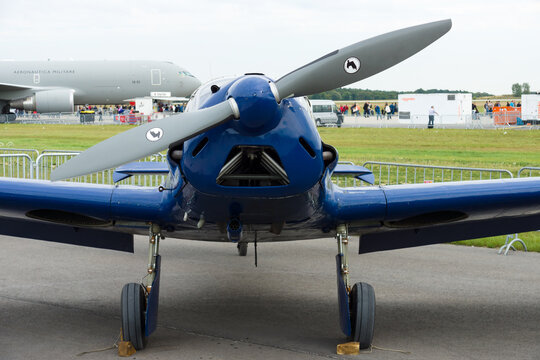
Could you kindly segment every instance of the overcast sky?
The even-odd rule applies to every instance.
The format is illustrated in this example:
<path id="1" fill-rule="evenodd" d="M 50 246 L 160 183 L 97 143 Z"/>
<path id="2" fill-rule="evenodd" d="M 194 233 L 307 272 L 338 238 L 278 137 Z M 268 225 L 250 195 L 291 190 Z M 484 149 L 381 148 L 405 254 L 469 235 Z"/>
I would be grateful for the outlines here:
<path id="1" fill-rule="evenodd" d="M 453 28 L 449 33 L 420 53 L 390 69 L 350 86 L 362 88 L 405 91 L 420 88 L 460 89 L 505 94 L 510 93 L 512 83 L 530 82 L 531 90 L 540 91 L 540 0 L 446 0 L 385 0 L 371 1 L 349 0 L 287 0 L 267 1 L 229 0 L 125 1 L 3 0 L 0 18 L 1 58 L 19 60 L 80 60 L 103 59 L 113 60 L 136 59 L 169 60 L 187 69 L 204 82 L 225 75 L 240 75 L 247 72 L 261 72 L 275 79 L 331 51 L 379 34 L 405 27 L 448 18 L 453 20 Z"/>

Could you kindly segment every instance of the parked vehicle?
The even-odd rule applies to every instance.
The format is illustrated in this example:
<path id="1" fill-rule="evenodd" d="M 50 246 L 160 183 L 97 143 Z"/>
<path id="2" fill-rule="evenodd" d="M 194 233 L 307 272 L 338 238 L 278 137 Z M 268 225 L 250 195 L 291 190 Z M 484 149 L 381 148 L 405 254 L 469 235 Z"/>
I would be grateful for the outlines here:
<path id="1" fill-rule="evenodd" d="M 330 100 L 310 100 L 311 107 L 313 115 L 313 119 L 318 127 L 321 126 L 336 125 L 340 128 L 343 121 L 343 116 L 338 110 L 334 101 Z"/>

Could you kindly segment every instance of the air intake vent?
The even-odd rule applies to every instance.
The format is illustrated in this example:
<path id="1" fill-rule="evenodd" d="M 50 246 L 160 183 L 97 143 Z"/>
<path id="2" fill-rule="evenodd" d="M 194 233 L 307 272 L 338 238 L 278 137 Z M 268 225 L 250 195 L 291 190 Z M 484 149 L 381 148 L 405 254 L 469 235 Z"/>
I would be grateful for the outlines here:
<path id="1" fill-rule="evenodd" d="M 264 146 L 236 146 L 231 151 L 216 180 L 217 184 L 224 186 L 247 187 L 281 186 L 289 184 L 289 180 L 287 174 L 284 170 L 278 155 L 273 148 Z"/>

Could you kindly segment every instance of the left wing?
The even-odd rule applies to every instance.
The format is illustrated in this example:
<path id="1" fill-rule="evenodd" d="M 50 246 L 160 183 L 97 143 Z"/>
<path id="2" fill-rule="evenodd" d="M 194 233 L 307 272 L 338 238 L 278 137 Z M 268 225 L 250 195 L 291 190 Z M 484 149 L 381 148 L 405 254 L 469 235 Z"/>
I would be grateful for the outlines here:
<path id="1" fill-rule="evenodd" d="M 360 253 L 402 248 L 521 232 L 540 230 L 540 178 L 512 179 L 389 186 L 372 187 L 342 188 L 334 186 L 329 199 L 329 208 L 335 221 L 349 223 L 349 233 L 360 235 Z"/>

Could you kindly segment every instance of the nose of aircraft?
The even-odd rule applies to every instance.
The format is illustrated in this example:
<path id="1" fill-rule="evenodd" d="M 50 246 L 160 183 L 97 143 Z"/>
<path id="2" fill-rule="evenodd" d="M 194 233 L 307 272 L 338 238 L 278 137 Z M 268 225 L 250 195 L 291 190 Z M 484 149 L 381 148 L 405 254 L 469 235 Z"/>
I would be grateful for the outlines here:
<path id="1" fill-rule="evenodd" d="M 201 81 L 198 79 L 194 77 L 189 77 L 188 79 L 184 80 L 185 87 L 186 97 L 188 97 L 201 85 Z"/>

